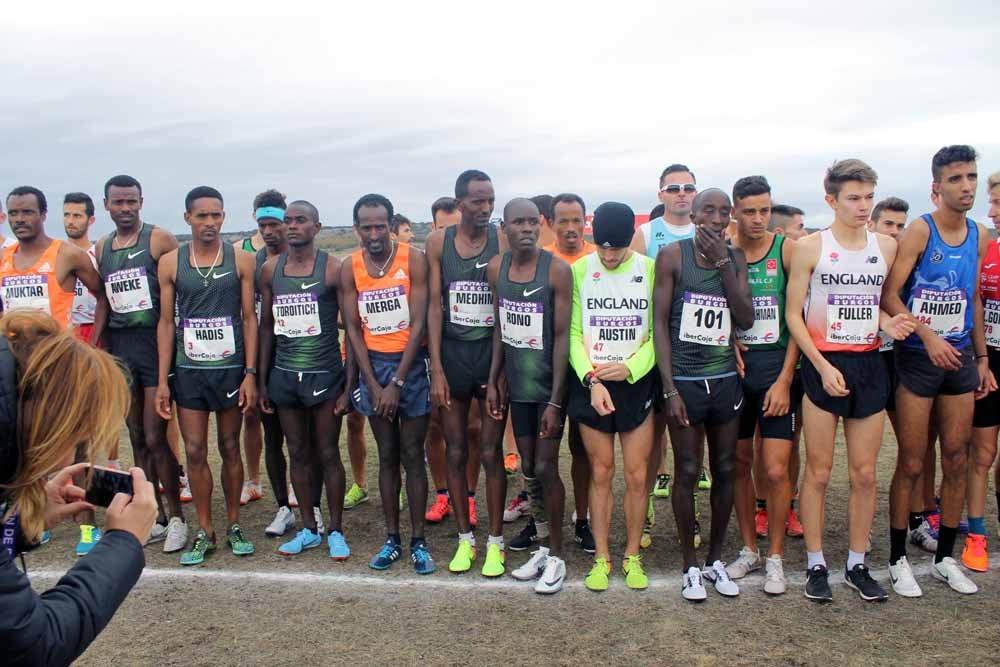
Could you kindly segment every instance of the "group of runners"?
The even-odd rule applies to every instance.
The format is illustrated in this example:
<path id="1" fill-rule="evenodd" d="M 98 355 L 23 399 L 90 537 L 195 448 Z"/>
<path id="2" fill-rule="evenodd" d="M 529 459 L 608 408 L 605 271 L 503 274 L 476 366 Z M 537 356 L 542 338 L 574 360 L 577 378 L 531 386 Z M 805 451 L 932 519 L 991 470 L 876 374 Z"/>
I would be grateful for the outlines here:
<path id="1" fill-rule="evenodd" d="M 295 533 L 276 550 L 291 557 L 323 545 L 336 561 L 350 557 L 343 510 L 366 500 L 360 415 L 367 418 L 378 449 L 378 481 L 387 539 L 368 565 L 384 571 L 407 554 L 418 575 L 436 571 L 424 527 L 453 513 L 459 536 L 447 570 L 467 573 L 482 554 L 481 575 L 534 581 L 537 593 L 557 593 L 566 578 L 563 535 L 565 494 L 558 459 L 565 430 L 572 459 L 575 543 L 595 556 L 585 588 L 606 591 L 615 565 L 610 545 L 616 435 L 621 444 L 626 542 L 620 570 L 629 589 L 649 586 L 640 551 L 651 545 L 655 496 L 670 497 L 683 555 L 680 590 L 686 600 L 739 595 L 738 579 L 763 568 L 763 591 L 774 596 L 786 592 L 784 535 L 805 536 L 806 597 L 832 600 L 824 549 L 825 500 L 841 418 L 850 480 L 845 580 L 865 601 L 888 598 L 865 564 L 876 506 L 876 468 L 887 410 L 900 447 L 890 495 L 890 584 L 901 597 L 922 595 L 906 554 L 907 541 L 933 553 L 931 574 L 962 594 L 978 590 L 953 556 L 964 507 L 969 509 L 962 563 L 970 570 L 987 571 L 985 496 L 1000 424 L 1000 251 L 983 226 L 968 218 L 978 187 L 976 151 L 962 145 L 944 147 L 932 158 L 931 211 L 907 223 L 908 203 L 892 196 L 875 203 L 876 171 L 858 159 L 840 160 L 828 168 L 822 185 L 835 222 L 822 232 L 806 234 L 799 208 L 775 204 L 764 176 L 741 177 L 729 191 L 698 188 L 692 169 L 675 163 L 659 175 L 660 215 L 637 227 L 628 205 L 606 201 L 592 212 L 592 242 L 584 238 L 588 209 L 578 194 L 511 199 L 494 225 L 495 188 L 488 174 L 470 169 L 457 178 L 454 196 L 433 203 L 434 227 L 422 250 L 408 244 L 413 227 L 382 194 L 365 194 L 352 208 L 359 248 L 341 260 L 316 246 L 322 220 L 315 205 L 266 190 L 252 203 L 259 234 L 234 246 L 220 236 L 226 217 L 223 195 L 211 186 L 194 187 L 184 201 L 192 241 L 180 246 L 170 232 L 142 221 L 142 186 L 131 176 L 115 176 L 105 184 L 104 203 L 116 229 L 92 245 L 87 234 L 96 214 L 90 196 L 72 192 L 64 200 L 65 243 L 45 235 L 46 198 L 36 187 L 16 187 L 6 199 L 11 232 L 0 259 L 3 307 L 42 309 L 119 358 L 134 388 L 128 430 L 136 462 L 159 487 L 160 516 L 151 538 L 186 565 L 200 564 L 218 544 L 212 516 L 213 475 L 207 459 L 209 415 L 215 413 L 226 512 L 225 543 L 237 557 L 255 552 L 240 523 L 240 505 L 261 496 L 257 480 L 245 480 L 239 433 L 245 427 L 251 479 L 262 451 L 278 511 L 265 532 L 274 537 Z M 508 418 L 521 463 L 523 490 L 508 504 L 503 439 Z M 351 450 L 363 459 L 349 490 L 340 450 L 341 420 L 349 414 Z M 476 540 L 475 492 L 480 465 L 484 471 L 488 525 L 485 549 Z M 695 489 L 710 487 L 711 521 L 703 560 Z M 92 516 L 85 518 L 77 553 L 86 553 L 101 536 Z M 989 178 L 990 218 L 1000 226 L 1000 172 Z M 505 507 L 508 520 L 531 512 L 523 531 L 505 544 Z M 181 502 L 193 497 L 199 529 L 190 541 Z M 186 476 L 167 430 L 176 418 L 186 455 Z M 734 508 L 743 545 L 725 544 Z M 411 520 L 408 549 L 399 528 L 404 506 Z M 525 562 L 507 563 L 507 551 L 533 550 Z M 799 432 L 805 433 L 804 473 L 799 479 Z M 939 443 L 942 481 L 937 494 L 935 443 Z M 437 493 L 429 508 L 428 462 Z M 673 455 L 672 477 L 666 464 L 667 434 Z"/>

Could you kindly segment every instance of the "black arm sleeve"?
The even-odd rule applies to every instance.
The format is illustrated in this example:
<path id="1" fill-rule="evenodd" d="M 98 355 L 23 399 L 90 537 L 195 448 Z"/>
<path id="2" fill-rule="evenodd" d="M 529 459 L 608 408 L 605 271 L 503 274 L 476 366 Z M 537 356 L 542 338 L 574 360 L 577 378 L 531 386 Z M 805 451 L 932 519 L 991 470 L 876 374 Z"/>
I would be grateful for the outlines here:
<path id="1" fill-rule="evenodd" d="M 108 623 L 138 579 L 144 566 L 142 546 L 132 534 L 122 530 L 113 530 L 104 534 L 94 548 L 61 578 L 56 586 L 39 595 L 32 589 L 27 576 L 19 570 L 5 549 L 0 549 L 0 646 L 0 661 L 5 665 L 67 665 L 80 656 Z"/>

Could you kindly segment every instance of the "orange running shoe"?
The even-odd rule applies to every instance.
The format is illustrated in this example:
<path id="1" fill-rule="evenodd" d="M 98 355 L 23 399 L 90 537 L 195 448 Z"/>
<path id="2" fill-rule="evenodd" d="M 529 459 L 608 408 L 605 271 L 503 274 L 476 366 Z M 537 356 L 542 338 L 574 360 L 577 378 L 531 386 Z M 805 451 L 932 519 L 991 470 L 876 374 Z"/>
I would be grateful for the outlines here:
<path id="1" fill-rule="evenodd" d="M 476 511 L 475 498 L 471 496 L 468 500 L 469 520 L 471 526 L 476 528 L 477 524 L 477 518 Z"/>
<path id="2" fill-rule="evenodd" d="M 434 503 L 428 510 L 425 515 L 425 521 L 432 523 L 441 523 L 451 512 L 449 497 L 443 494 L 436 494 L 436 499 Z"/>
<path id="3" fill-rule="evenodd" d="M 980 535 L 969 533 L 966 538 L 966 542 L 962 554 L 962 561 L 966 568 L 978 572 L 987 572 L 989 569 L 989 562 L 987 550 L 987 540 L 985 535 Z"/>
<path id="4" fill-rule="evenodd" d="M 504 466 L 507 474 L 510 475 L 516 474 L 520 466 L 520 460 L 519 455 L 515 452 L 511 452 L 504 457 Z"/>
<path id="5" fill-rule="evenodd" d="M 756 533 L 758 537 L 766 537 L 768 534 L 768 517 L 766 508 L 757 508 L 755 516 L 755 523 Z"/>
<path id="6" fill-rule="evenodd" d="M 803 528 L 801 523 L 794 508 L 790 509 L 790 510 L 786 520 L 786 535 L 789 537 L 793 537 L 798 538 L 803 536 Z"/>

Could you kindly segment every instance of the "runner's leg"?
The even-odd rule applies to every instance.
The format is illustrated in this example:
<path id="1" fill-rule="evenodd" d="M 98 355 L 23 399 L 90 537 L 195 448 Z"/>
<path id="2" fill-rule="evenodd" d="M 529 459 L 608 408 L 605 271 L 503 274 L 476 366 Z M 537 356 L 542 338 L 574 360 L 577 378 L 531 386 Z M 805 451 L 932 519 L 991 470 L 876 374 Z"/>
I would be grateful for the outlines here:
<path id="1" fill-rule="evenodd" d="M 227 516 L 227 525 L 239 522 L 240 497 L 244 481 L 244 471 L 243 462 L 240 455 L 240 430 L 243 423 L 243 417 L 238 407 L 234 407 L 216 413 L 217 441 L 222 462 L 221 476 Z M 258 466 L 259 464 L 259 449 L 258 451 Z"/>
<path id="2" fill-rule="evenodd" d="M 209 412 L 198 410 L 192 410 L 177 406 L 178 421 L 185 446 L 189 480 L 200 527 L 213 539 L 215 534 L 212 521 L 213 474 L 207 460 L 208 445 L 207 441 Z"/>

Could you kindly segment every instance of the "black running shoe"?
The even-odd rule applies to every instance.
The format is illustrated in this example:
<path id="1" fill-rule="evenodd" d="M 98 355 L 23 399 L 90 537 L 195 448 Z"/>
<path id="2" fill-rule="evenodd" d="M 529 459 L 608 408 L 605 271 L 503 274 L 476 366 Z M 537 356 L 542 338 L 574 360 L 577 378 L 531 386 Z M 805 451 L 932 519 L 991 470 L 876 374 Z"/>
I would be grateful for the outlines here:
<path id="1" fill-rule="evenodd" d="M 594 538 L 588 521 L 578 521 L 575 531 L 575 542 L 587 553 L 594 554 L 596 549 Z"/>
<path id="2" fill-rule="evenodd" d="M 829 575 L 827 567 L 823 565 L 817 565 L 807 571 L 807 580 L 805 586 L 805 597 L 819 602 L 831 602 L 833 598 L 828 579 Z"/>
<path id="3" fill-rule="evenodd" d="M 888 599 L 887 593 L 871 576 L 868 568 L 863 564 L 858 564 L 848 571 L 845 567 L 845 579 L 848 586 L 858 592 L 860 597 L 866 601 L 877 601 L 882 602 Z"/>
<path id="4" fill-rule="evenodd" d="M 507 547 L 514 551 L 523 551 L 532 548 L 538 541 L 536 526 L 533 518 L 529 518 L 528 522 L 520 532 L 508 543 Z"/>

